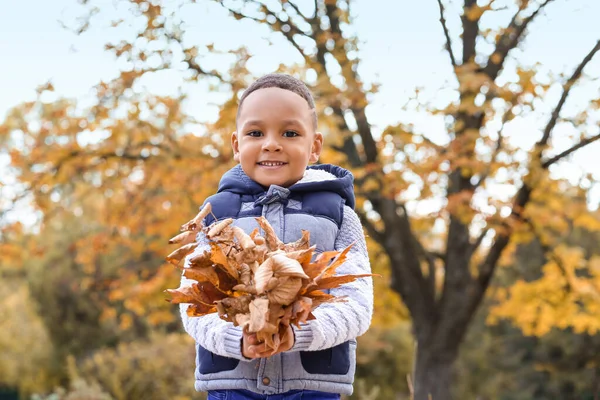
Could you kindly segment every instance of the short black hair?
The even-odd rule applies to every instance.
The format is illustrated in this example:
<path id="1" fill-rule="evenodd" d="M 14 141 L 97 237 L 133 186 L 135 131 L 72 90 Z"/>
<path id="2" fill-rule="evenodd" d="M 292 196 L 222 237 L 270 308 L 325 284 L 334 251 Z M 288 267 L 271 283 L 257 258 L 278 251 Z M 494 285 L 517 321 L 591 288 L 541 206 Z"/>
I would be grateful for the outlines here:
<path id="1" fill-rule="evenodd" d="M 278 88 L 290 91 L 297 94 L 306 100 L 309 107 L 312 111 L 313 119 L 313 126 L 316 131 L 317 125 L 317 116 L 315 108 L 315 103 L 312 94 L 304 82 L 288 74 L 272 73 L 261 77 L 252 83 L 243 93 L 240 99 L 236 116 L 238 120 L 244 100 L 252 93 L 257 90 L 267 88 Z"/>

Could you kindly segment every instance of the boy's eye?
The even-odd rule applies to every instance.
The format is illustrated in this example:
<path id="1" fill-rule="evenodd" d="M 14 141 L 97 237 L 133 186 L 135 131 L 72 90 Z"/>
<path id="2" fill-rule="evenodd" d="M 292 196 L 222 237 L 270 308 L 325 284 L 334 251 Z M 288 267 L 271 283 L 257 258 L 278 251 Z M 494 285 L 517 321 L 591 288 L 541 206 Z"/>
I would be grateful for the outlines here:
<path id="1" fill-rule="evenodd" d="M 247 136 L 256 137 L 258 137 L 262 135 L 262 132 L 260 131 L 254 130 L 256 131 L 251 131 L 247 133 Z"/>
<path id="2" fill-rule="evenodd" d="M 284 137 L 295 137 L 300 135 L 298 133 L 294 131 L 288 130 L 289 131 L 285 131 L 283 134 Z"/>

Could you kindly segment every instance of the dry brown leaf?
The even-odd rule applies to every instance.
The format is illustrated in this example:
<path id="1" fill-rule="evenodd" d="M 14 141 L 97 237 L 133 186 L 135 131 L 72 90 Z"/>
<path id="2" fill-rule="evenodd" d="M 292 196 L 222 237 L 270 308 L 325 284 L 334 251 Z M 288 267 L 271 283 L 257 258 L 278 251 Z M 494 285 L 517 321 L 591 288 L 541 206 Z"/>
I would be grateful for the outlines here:
<path id="1" fill-rule="evenodd" d="M 360 275 L 338 275 L 322 278 L 317 283 L 316 279 L 313 284 L 313 288 L 310 288 L 310 284 L 307 288 L 307 294 L 313 290 L 321 290 L 330 289 L 338 287 L 343 284 L 349 283 L 359 278 L 371 277 L 375 275 L 372 274 L 364 274 Z"/>
<path id="2" fill-rule="evenodd" d="M 219 285 L 216 285 L 223 291 L 228 292 L 232 290 L 234 286 L 238 284 L 238 280 L 229 275 L 222 267 L 216 266 L 215 271 L 219 278 Z"/>
<path id="3" fill-rule="evenodd" d="M 183 258 L 184 258 L 189 254 L 193 252 L 197 245 L 197 243 L 193 242 L 195 243 L 190 243 L 183 246 L 174 251 L 166 257 L 166 261 L 174 265 L 178 265 Z"/>
<path id="4" fill-rule="evenodd" d="M 165 291 L 171 295 L 171 298 L 166 300 L 174 304 L 183 303 L 192 303 L 196 301 L 196 297 L 192 285 L 182 286 L 176 289 L 168 289 Z"/>
<path id="5" fill-rule="evenodd" d="M 183 274 L 186 278 L 194 280 L 198 282 L 208 281 L 215 285 L 219 285 L 219 278 L 216 272 L 214 267 L 210 266 L 208 267 L 203 267 L 197 268 L 193 267 L 185 268 Z"/>
<path id="6" fill-rule="evenodd" d="M 249 314 L 250 310 L 250 304 L 253 298 L 249 295 L 246 295 L 238 297 L 229 297 L 225 298 L 217 303 L 217 307 L 220 317 L 229 320 L 235 320 L 237 317 L 237 315 L 242 315 Z"/>
<path id="7" fill-rule="evenodd" d="M 211 254 L 210 252 L 205 250 L 205 251 L 199 254 L 197 254 L 189 258 L 189 262 L 190 266 L 199 268 L 211 266 L 213 265 L 213 261 L 211 259 Z"/>
<path id="8" fill-rule="evenodd" d="M 240 266 L 240 276 L 239 280 L 244 284 L 249 285 L 252 280 L 252 272 L 249 265 L 243 262 Z"/>
<path id="9" fill-rule="evenodd" d="M 257 293 L 257 291 L 254 285 L 239 284 L 235 286 L 234 285 L 233 290 L 239 292 L 243 292 L 256 295 Z"/>
<path id="10" fill-rule="evenodd" d="M 211 243 L 211 258 L 210 258 L 213 263 L 221 265 L 228 274 L 235 279 L 239 279 L 239 274 L 237 270 L 231 264 L 219 245 L 215 243 Z"/>
<path id="11" fill-rule="evenodd" d="M 169 244 L 176 244 L 185 245 L 194 242 L 197 233 L 193 231 L 185 231 L 172 238 L 169 240 Z"/>
<path id="12" fill-rule="evenodd" d="M 190 231 L 197 232 L 202 220 L 211 213 L 212 209 L 210 202 L 206 204 L 200 211 L 192 220 L 181 226 L 180 231 Z"/>
<path id="13" fill-rule="evenodd" d="M 302 285 L 302 279 L 300 278 L 286 277 L 288 278 L 279 278 L 279 284 L 267 293 L 267 297 L 271 303 L 283 305 L 289 305 L 295 300 Z"/>
<path id="14" fill-rule="evenodd" d="M 256 298 L 251 302 L 249 306 L 250 318 L 250 322 L 248 328 L 249 332 L 258 332 L 264 329 L 267 322 L 269 310 L 269 303 L 268 299 L 264 298 Z"/>
<path id="15" fill-rule="evenodd" d="M 272 269 L 275 276 L 284 276 L 302 278 L 306 279 L 310 278 L 305 274 L 301 264 L 297 261 L 293 259 L 288 258 L 285 254 L 276 254 L 271 257 L 273 261 Z"/>
<path id="16" fill-rule="evenodd" d="M 265 291 L 269 291 L 274 289 L 274 288 L 280 284 L 280 282 L 279 278 L 275 277 L 271 277 L 266 285 L 265 290 Z M 281 278 L 284 279 L 288 279 L 286 278 Z"/>
<path id="17" fill-rule="evenodd" d="M 267 219 L 262 216 L 256 219 L 259 225 L 265 233 L 265 238 L 267 247 L 270 251 L 274 251 L 279 249 L 280 245 L 284 245 L 283 244 L 276 235 L 273 229 L 269 223 Z"/>
<path id="18" fill-rule="evenodd" d="M 316 245 L 307 249 L 292 251 L 294 252 L 289 252 L 285 254 L 287 258 L 293 259 L 299 262 L 303 267 L 303 268 L 309 264 L 312 258 L 313 253 L 316 248 Z"/>
<path id="19" fill-rule="evenodd" d="M 186 314 L 191 317 L 198 317 L 212 313 L 213 313 L 217 310 L 215 306 L 210 306 L 203 304 L 190 304 L 186 310 Z"/>
<path id="20" fill-rule="evenodd" d="M 301 230 L 302 234 L 300 239 L 292 243 L 284 244 L 283 249 L 286 253 L 293 252 L 300 250 L 307 250 L 310 246 L 310 232 L 306 230 Z"/>
<path id="21" fill-rule="evenodd" d="M 233 223 L 233 219 L 232 218 L 228 218 L 212 226 L 209 230 L 206 235 L 209 239 L 211 239 L 218 235 L 227 227 Z"/>
<path id="22" fill-rule="evenodd" d="M 244 232 L 241 228 L 237 227 L 233 227 L 234 237 L 235 237 L 242 248 L 244 250 L 252 249 L 256 247 L 256 244 L 251 237 Z"/>
<path id="23" fill-rule="evenodd" d="M 325 268 L 318 276 L 313 279 L 317 281 L 324 277 L 333 276 L 337 268 L 345 262 L 348 253 L 353 245 L 350 245 L 337 255 L 328 267 Z"/>
<path id="24" fill-rule="evenodd" d="M 273 258 L 268 258 L 260 265 L 259 265 L 254 274 L 254 281 L 256 289 L 258 294 L 262 294 L 264 292 L 268 282 L 273 276 Z"/>
<path id="25" fill-rule="evenodd" d="M 171 297 L 168 301 L 175 304 L 186 303 L 215 307 L 215 302 L 228 296 L 220 291 L 210 282 L 200 282 L 190 285 L 182 286 L 177 289 L 168 289 L 164 292 L 170 293 Z"/>
<path id="26" fill-rule="evenodd" d="M 320 254 L 316 257 L 315 261 L 304 267 L 304 271 L 309 277 L 309 279 L 313 279 L 319 275 L 323 270 L 327 268 L 331 261 L 336 257 L 339 252 L 335 251 L 328 251 Z"/>
<path id="27" fill-rule="evenodd" d="M 311 298 L 303 296 L 301 297 L 293 303 L 291 308 L 292 312 L 292 317 L 296 326 L 299 328 L 301 323 L 306 323 L 310 314 L 311 314 L 312 306 L 313 302 Z"/>
<path id="28" fill-rule="evenodd" d="M 250 323 L 250 315 L 249 313 L 247 314 L 236 314 L 234 321 L 231 321 L 236 325 L 241 327 L 246 330 L 248 326 Z"/>

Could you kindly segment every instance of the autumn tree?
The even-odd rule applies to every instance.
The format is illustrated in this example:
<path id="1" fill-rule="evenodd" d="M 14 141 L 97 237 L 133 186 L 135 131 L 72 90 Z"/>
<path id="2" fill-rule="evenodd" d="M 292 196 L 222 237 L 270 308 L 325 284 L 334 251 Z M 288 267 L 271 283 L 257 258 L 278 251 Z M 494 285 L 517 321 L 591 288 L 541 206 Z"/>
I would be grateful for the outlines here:
<path id="1" fill-rule="evenodd" d="M 573 153 L 600 138 L 591 127 L 600 101 L 592 101 L 575 116 L 564 112 L 571 93 L 582 85 L 591 84 L 583 72 L 600 49 L 600 41 L 593 43 L 565 75 L 550 76 L 519 62 L 515 54 L 546 9 L 561 0 L 436 2 L 440 12 L 440 34 L 445 39 L 454 96 L 444 108 L 423 104 L 427 114 L 445 120 L 445 140 L 436 142 L 405 120 L 377 134 L 365 111 L 378 86 L 368 85 L 358 73 L 360 58 L 359 38 L 352 33 L 353 18 L 350 0 L 316 0 L 310 4 L 291 1 L 179 1 L 166 6 L 157 1 L 131 0 L 122 2 L 112 29 L 129 26 L 122 41 L 106 44 L 123 68 L 118 78 L 96 85 L 97 102 L 87 111 L 64 99 L 43 100 L 50 87 L 41 88 L 38 100 L 14 108 L 0 128 L 0 140 L 22 143 L 10 152 L 13 170 L 45 215 L 77 212 L 60 193 L 79 181 L 78 196 L 101 194 L 107 200 L 100 217 L 115 228 L 112 237 L 100 233 L 101 243 L 126 243 L 139 254 L 148 249 L 160 250 L 159 242 L 173 232 L 214 189 L 219 176 L 232 163 L 227 138 L 233 130 L 238 95 L 248 83 L 247 50 L 242 48 L 223 53 L 210 43 L 196 44 L 186 33 L 185 14 L 202 3 L 224 7 L 237 20 L 249 20 L 283 38 L 300 54 L 300 65 L 284 65 L 279 69 L 306 79 L 308 73 L 318 78 L 309 82 L 318 101 L 321 127 L 329 146 L 322 161 L 339 163 L 355 172 L 359 214 L 370 237 L 380 245 L 389 259 L 392 289 L 400 295 L 411 316 L 418 346 L 413 380 L 416 400 L 449 398 L 452 367 L 475 311 L 483 300 L 501 256 L 509 256 L 516 243 L 539 237 L 551 254 L 539 283 L 550 291 L 570 289 L 564 310 L 577 311 L 583 317 L 567 321 L 593 333 L 599 324 L 586 316 L 597 307 L 598 280 L 595 272 L 583 276 L 575 272 L 584 265 L 595 266 L 597 261 L 566 245 L 553 252 L 566 218 L 593 231 L 598 229 L 597 219 L 584 204 L 566 203 L 550 196 L 563 187 L 551 174 L 552 168 L 568 161 Z M 175 97 L 155 96 L 143 91 L 142 80 L 160 73 L 175 73 L 189 88 L 204 84 L 229 94 L 214 124 L 200 124 L 184 111 L 185 93 Z M 510 139 L 510 122 L 530 116 L 541 122 L 533 133 L 537 142 L 531 149 L 519 148 Z M 91 0 L 82 2 L 89 11 L 75 30 L 83 34 L 102 12 L 100 5 Z M 233 57 L 231 69 L 220 71 L 207 66 L 213 57 Z M 508 302 L 527 292 L 527 284 L 507 294 Z M 491 23 L 499 13 L 512 13 L 505 24 Z M 423 201 L 438 205 L 433 212 L 422 212 Z M 594 181 L 584 176 L 579 190 L 586 191 Z M 558 134 L 570 144 L 562 147 L 552 145 Z M 460 19 L 460 29 L 450 30 L 449 19 Z M 190 126 L 200 125 L 206 129 L 192 134 Z M 460 10 L 456 15 L 446 11 L 450 5 Z M 510 317 L 510 306 L 499 316 Z"/>
<path id="2" fill-rule="evenodd" d="M 539 399 L 552 398 L 569 399 L 592 398 L 599 388 L 598 373 L 598 347 L 600 343 L 600 336 L 584 326 L 585 321 L 593 317 L 593 304 L 576 311 L 568 309 L 577 293 L 559 289 L 560 281 L 545 287 L 539 285 L 545 274 L 545 265 L 557 258 L 557 253 L 548 249 L 543 243 L 544 238 L 533 238 L 533 240 L 519 243 L 509 257 L 503 257 L 489 289 L 490 294 L 476 313 L 462 348 L 455 371 L 457 378 L 453 390 L 457 398 L 484 398 Z M 582 252 L 582 263 L 576 273 L 585 276 L 593 272 L 593 260 L 600 252 L 597 245 L 600 239 L 600 232 L 589 231 L 567 218 L 562 220 L 569 226 L 560 230 L 560 237 L 556 241 L 573 248 L 579 248 Z M 563 182 L 565 190 L 552 195 L 562 203 L 585 203 L 586 192 L 577 189 L 567 182 Z M 517 297 L 536 289 L 534 301 L 504 301 L 507 291 L 516 291 Z M 552 305 L 552 310 L 543 312 L 531 312 L 531 307 L 539 307 L 541 302 Z M 497 311 L 508 312 L 507 319 L 498 319 Z"/>

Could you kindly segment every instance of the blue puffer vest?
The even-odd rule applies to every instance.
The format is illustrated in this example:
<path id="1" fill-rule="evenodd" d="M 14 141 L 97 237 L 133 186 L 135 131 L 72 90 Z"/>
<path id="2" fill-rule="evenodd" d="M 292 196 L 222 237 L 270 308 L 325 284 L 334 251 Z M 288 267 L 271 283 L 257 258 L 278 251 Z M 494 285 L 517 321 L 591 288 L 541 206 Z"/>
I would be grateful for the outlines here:
<path id="1" fill-rule="evenodd" d="M 342 222 L 345 204 L 353 209 L 355 204 L 352 173 L 340 167 L 326 164 L 308 167 L 328 172 L 338 178 L 333 180 L 299 182 L 287 188 L 274 185 L 266 189 L 249 178 L 238 164 L 222 177 L 217 193 L 205 201 L 211 203 L 213 213 L 218 219 L 233 218 L 235 226 L 239 226 L 248 233 L 258 226 L 255 217 L 264 216 L 273 227 L 278 237 L 286 243 L 298 240 L 301 236 L 301 229 L 310 231 L 310 245 L 316 245 L 316 252 L 333 250 L 336 238 Z M 280 393 L 298 389 L 316 390 L 346 394 L 351 393 L 355 369 L 355 354 L 356 342 L 352 340 L 329 349 L 318 351 L 290 351 L 266 358 L 249 361 L 243 361 L 217 355 L 197 345 L 196 373 L 196 389 L 202 391 L 217 389 L 245 389 L 264 394 Z M 205 220 L 206 227 L 214 221 L 214 217 L 208 216 Z"/>

